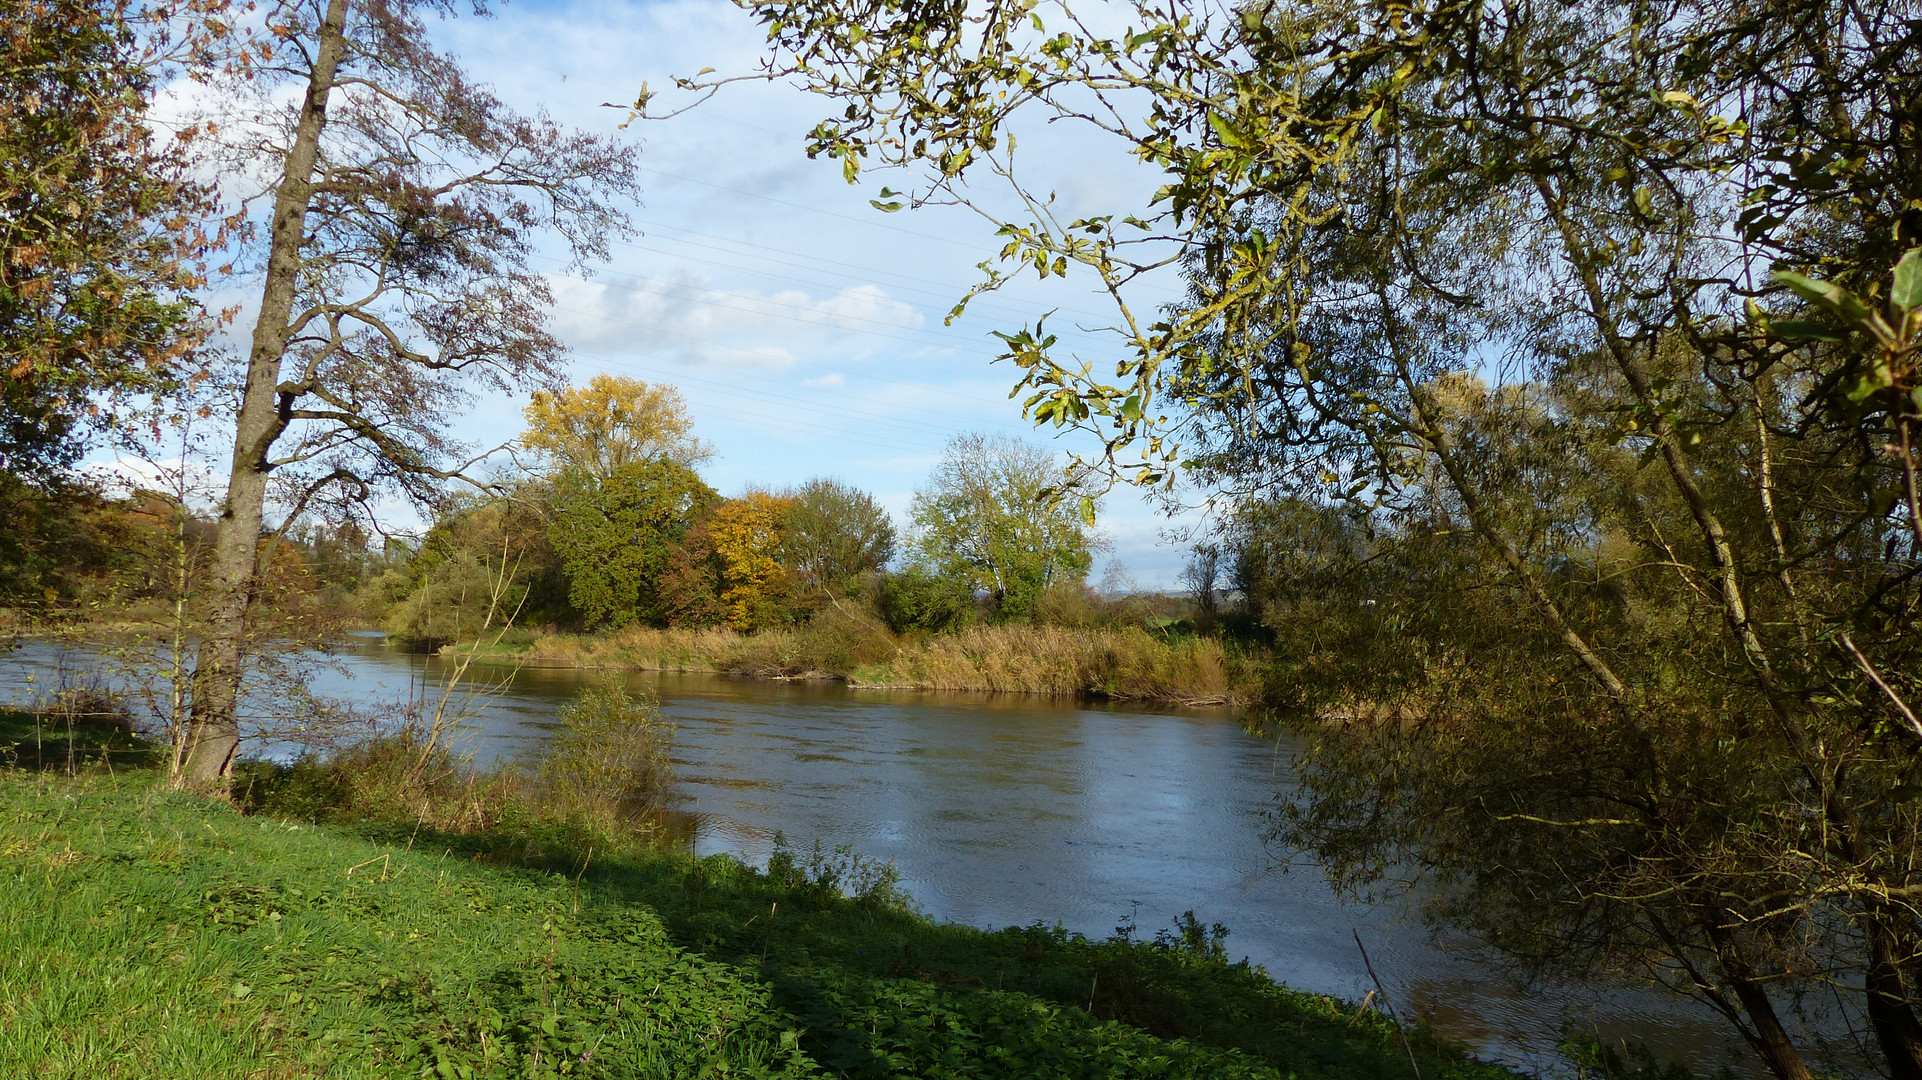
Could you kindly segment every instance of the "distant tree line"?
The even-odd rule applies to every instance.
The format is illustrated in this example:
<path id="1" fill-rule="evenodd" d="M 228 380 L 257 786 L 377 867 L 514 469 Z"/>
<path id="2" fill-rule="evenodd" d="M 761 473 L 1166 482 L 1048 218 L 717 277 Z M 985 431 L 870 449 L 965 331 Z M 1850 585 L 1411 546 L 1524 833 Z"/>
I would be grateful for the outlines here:
<path id="1" fill-rule="evenodd" d="M 686 407 L 673 387 L 602 374 L 581 387 L 539 392 L 526 409 L 528 469 L 498 494 L 447 502 L 413 556 L 366 584 L 366 599 L 392 633 L 417 640 L 469 638 L 487 619 L 488 581 L 505 571 L 515 584 L 505 603 L 516 623 L 604 631 L 630 626 L 729 627 L 742 633 L 802 623 L 823 607 L 855 605 L 900 632 L 948 630 L 975 621 L 1033 621 L 1081 594 L 1100 539 L 1058 492 L 1064 476 L 1052 454 L 1008 439 L 958 436 L 913 504 L 905 542 L 886 509 L 873 496 L 833 479 L 816 479 L 784 491 L 753 490 L 723 498 L 698 473 L 712 450 L 694 438 Z"/>

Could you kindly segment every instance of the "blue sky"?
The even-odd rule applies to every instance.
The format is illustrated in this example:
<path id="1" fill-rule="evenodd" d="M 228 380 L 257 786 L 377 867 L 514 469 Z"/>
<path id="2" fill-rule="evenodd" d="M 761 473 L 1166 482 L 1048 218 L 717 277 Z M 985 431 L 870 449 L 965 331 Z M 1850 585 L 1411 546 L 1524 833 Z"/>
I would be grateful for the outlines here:
<path id="1" fill-rule="evenodd" d="M 1094 450 L 1091 440 L 1033 430 L 1009 396 L 1016 370 L 996 363 L 994 330 L 1011 330 L 1056 310 L 1048 325 L 1079 355 L 1112 372 L 1115 344 L 1083 329 L 1113 321 L 1089 277 L 1038 283 L 1031 272 L 1014 288 L 979 300 L 952 326 L 942 325 L 949 308 L 979 276 L 975 266 L 1000 250 L 991 225 L 971 210 L 944 206 L 886 215 L 868 205 L 883 183 L 902 188 L 904 176 L 878 174 L 850 187 L 836 162 L 807 160 L 803 134 L 835 105 L 787 85 L 743 82 L 679 118 L 621 126 L 628 114 L 602 103 L 632 101 L 643 81 L 656 91 L 705 67 L 727 74 L 752 72 L 765 54 L 764 35 L 747 14 L 724 0 L 591 3 L 521 2 L 501 6 L 491 18 L 460 17 L 434 26 L 440 43 L 520 110 L 544 109 L 565 123 L 637 142 L 644 199 L 630 210 L 640 234 L 615 248 L 611 263 L 588 278 L 567 276 L 553 259 L 554 327 L 572 350 L 571 377 L 578 383 L 601 371 L 676 385 L 688 402 L 700 436 L 719 451 L 705 473 L 722 493 L 791 486 L 816 476 L 837 477 L 873 492 L 905 527 L 909 502 L 952 434 L 1002 431 L 1060 449 Z M 1024 133 L 1021 146 L 1032 187 L 1053 192 L 1073 214 L 1142 212 L 1161 178 L 1097 136 L 1048 126 Z M 1117 489 L 1104 502 L 1100 523 L 1117 558 L 1141 587 L 1174 587 L 1186 548 L 1161 539 L 1170 522 L 1129 489 Z M 502 396 L 483 399 L 459 430 L 476 443 L 496 443 L 521 429 L 520 400 Z M 1177 281 L 1146 282 L 1135 303 L 1173 295 Z"/>

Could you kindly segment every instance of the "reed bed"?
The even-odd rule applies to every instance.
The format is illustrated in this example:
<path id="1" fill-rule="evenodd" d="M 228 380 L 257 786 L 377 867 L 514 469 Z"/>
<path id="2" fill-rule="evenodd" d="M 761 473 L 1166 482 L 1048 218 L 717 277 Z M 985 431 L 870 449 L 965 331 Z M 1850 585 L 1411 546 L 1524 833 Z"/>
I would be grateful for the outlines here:
<path id="1" fill-rule="evenodd" d="M 1139 626 L 1084 628 L 1009 625 L 968 627 L 953 633 L 897 637 L 879 623 L 859 616 L 824 615 L 803 627 L 742 634 L 726 629 L 664 629 L 632 627 L 601 635 L 532 634 L 498 648 L 523 663 L 673 672 L 701 672 L 784 679 L 835 678 L 859 687 L 1095 697 L 1192 705 L 1243 705 L 1259 692 L 1255 667 L 1236 649 L 1215 638 L 1153 633 Z"/>
<path id="2" fill-rule="evenodd" d="M 1220 641 L 1206 638 L 1157 636 L 1137 627 L 1090 629 L 1011 626 L 982 626 L 905 643 L 888 663 L 851 674 L 853 685 L 904 686 L 923 689 L 1072 696 L 1085 695 L 1120 700 L 1153 700 L 1195 705 L 1242 703 L 1246 697 L 1231 673 L 1238 668 Z"/>

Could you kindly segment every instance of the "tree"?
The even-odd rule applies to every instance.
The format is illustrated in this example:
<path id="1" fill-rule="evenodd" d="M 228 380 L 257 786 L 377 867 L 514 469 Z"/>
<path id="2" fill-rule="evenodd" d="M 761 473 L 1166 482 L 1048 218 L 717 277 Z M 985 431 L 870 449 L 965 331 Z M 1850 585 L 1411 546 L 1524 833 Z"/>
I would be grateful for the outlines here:
<path id="1" fill-rule="evenodd" d="M 1911 310 L 1890 271 L 1922 238 L 1913 7 L 1897 0 L 1800 3 L 1593 0 L 1551 5 L 1343 2 L 1133 8 L 1134 26 L 1106 34 L 1062 3 L 972 8 L 770 0 L 755 4 L 777 48 L 770 73 L 798 78 L 837 105 L 811 135 L 810 151 L 842 159 L 851 180 L 866 163 L 919 169 L 909 201 L 962 200 L 996 213 L 970 185 L 986 172 L 1011 181 L 1019 217 L 1000 216 L 1004 260 L 1052 274 L 1092 273 L 1113 301 L 1127 355 L 1111 383 L 1036 325 L 1005 334 L 1030 417 L 1099 434 L 1110 473 L 1147 485 L 1170 482 L 1177 461 L 1209 489 L 1358 514 L 1371 557 L 1320 525 L 1299 534 L 1329 557 L 1281 568 L 1346 582 L 1322 645 L 1297 634 L 1293 662 L 1334 682 L 1327 693 L 1281 703 L 1313 743 L 1289 835 L 1320 853 L 1336 879 L 1363 888 L 1398 866 L 1422 867 L 1447 887 L 1441 910 L 1541 971 L 1635 970 L 1719 1009 L 1781 1078 L 1810 1072 L 1774 1001 L 1806 986 L 1852 986 L 1891 1076 L 1920 1077 L 1917 804 L 1906 795 L 1922 753 L 1912 680 L 1922 524 L 1914 483 Z M 1007 126 L 1019 112 L 1095 126 L 1167 175 L 1155 205 L 1066 220 L 1018 183 Z M 1130 281 L 1178 260 L 1188 297 L 1151 317 L 1131 307 Z M 1276 586 L 1272 620 L 1308 595 Z"/>
<path id="2" fill-rule="evenodd" d="M 159 10 L 135 12 L 125 0 L 29 0 L 0 12 L 0 252 L 0 367 L 0 473 L 47 482 L 76 457 L 75 431 L 118 395 L 164 391 L 187 376 L 193 350 L 208 326 L 190 293 L 200 283 L 198 218 L 210 207 L 209 189 L 186 178 L 181 140 L 160 136 L 146 122 L 157 72 L 176 57 L 153 27 L 165 17 Z"/>
<path id="3" fill-rule="evenodd" d="M 230 176 L 260 178 L 257 263 L 263 285 L 235 416 L 233 454 L 214 553 L 209 626 L 197 659 L 187 772 L 197 784 L 224 784 L 241 738 L 236 715 L 249 606 L 256 582 L 256 552 L 271 484 L 289 522 L 313 507 L 363 508 L 390 494 L 428 501 L 476 460 L 445 431 L 473 386 L 512 387 L 555 379 L 562 349 L 545 327 L 549 288 L 527 262 L 539 233 L 558 233 L 578 265 L 604 256 L 606 241 L 626 225 L 609 200 L 634 193 L 633 151 L 601 138 L 565 131 L 545 117 L 518 116 L 427 44 L 423 13 L 447 10 L 438 4 L 392 0 L 281 0 L 264 11 L 264 33 L 246 39 L 228 59 L 222 149 Z"/>
<path id="4" fill-rule="evenodd" d="M 782 522 L 782 561 L 802 586 L 820 593 L 843 590 L 863 576 L 880 571 L 893 558 L 897 532 L 887 512 L 871 495 L 829 478 L 811 480 L 794 493 Z"/>
<path id="5" fill-rule="evenodd" d="M 9 523 L 0 545 L 0 596 L 38 608 L 64 592 L 52 583 L 47 555 L 63 551 L 74 536 L 72 509 L 93 499 L 66 471 L 83 451 L 87 436 L 109 426 L 134 394 L 166 392 L 195 370 L 193 350 L 209 324 L 189 293 L 199 283 L 196 220 L 209 204 L 207 189 L 186 180 L 180 140 L 158 136 L 146 122 L 157 72 L 177 57 L 153 31 L 161 11 L 136 12 L 115 0 L 35 0 L 0 11 L 0 519 Z"/>
<path id="6" fill-rule="evenodd" d="M 692 421 L 676 388 L 625 377 L 597 373 L 587 387 L 536 391 L 525 411 L 529 427 L 521 443 L 549 460 L 551 469 L 579 468 L 596 477 L 605 477 L 622 466 L 659 458 L 693 468 L 712 457 L 712 450 L 692 435 Z"/>
<path id="7" fill-rule="evenodd" d="M 1059 580 L 1086 575 L 1096 541 L 1077 511 L 1072 484 L 1064 483 L 1062 468 L 1051 454 L 1007 437 L 964 435 L 951 439 L 925 490 L 915 493 L 912 510 L 915 553 L 939 573 L 964 581 L 991 596 L 1002 618 L 1029 619 L 1044 590 Z"/>
<path id="8" fill-rule="evenodd" d="M 570 584 L 570 600 L 591 626 L 685 621 L 700 604 L 685 597 L 688 558 L 675 558 L 689 529 L 704 521 L 720 499 L 692 470 L 712 452 L 691 435 L 692 421 L 675 387 L 598 373 L 586 387 L 536 391 L 525 411 L 529 427 L 520 442 L 541 456 L 555 493 L 551 534 Z"/>
<path id="9" fill-rule="evenodd" d="M 759 629 L 781 621 L 791 611 L 787 599 L 789 574 L 780 557 L 785 545 L 784 522 L 793 510 L 794 501 L 762 491 L 754 491 L 715 506 L 705 525 L 720 572 L 721 588 L 718 597 L 726 624 L 741 632 Z"/>
<path id="10" fill-rule="evenodd" d="M 415 641 L 461 641 L 470 639 L 491 621 L 497 627 L 507 618 L 520 625 L 570 621 L 574 614 L 562 560 L 552 544 L 553 488 L 541 480 L 528 480 L 499 495 L 454 497 L 441 507 L 439 516 L 405 566 L 393 568 L 363 596 L 390 634 Z M 367 560 L 364 539 L 358 546 L 361 561 Z"/>
<path id="11" fill-rule="evenodd" d="M 569 599 L 588 626 L 620 627 L 636 621 L 657 624 L 667 621 L 669 610 L 663 606 L 662 590 L 672 551 L 691 527 L 707 518 L 719 497 L 686 465 L 658 458 L 622 464 L 599 480 L 579 468 L 564 470 L 556 479 L 550 535 L 569 584 Z"/>
<path id="12" fill-rule="evenodd" d="M 946 576 L 921 565 L 910 565 L 884 579 L 880 590 L 879 607 L 890 628 L 897 633 L 916 631 L 940 632 L 965 625 L 975 616 L 975 601 L 970 580 Z"/>

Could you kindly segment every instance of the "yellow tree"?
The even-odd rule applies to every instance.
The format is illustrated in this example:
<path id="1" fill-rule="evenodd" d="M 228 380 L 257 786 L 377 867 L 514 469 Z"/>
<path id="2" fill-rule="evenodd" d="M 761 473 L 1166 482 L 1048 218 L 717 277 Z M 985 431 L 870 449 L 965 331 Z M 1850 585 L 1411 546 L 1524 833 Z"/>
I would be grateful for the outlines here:
<path id="1" fill-rule="evenodd" d="M 778 617 L 781 596 L 787 583 L 787 572 L 778 555 L 782 540 L 782 524 L 794 500 L 758 490 L 727 501 L 715 509 L 708 522 L 714 553 L 720 565 L 723 589 L 720 597 L 725 620 L 736 630 L 748 631 L 765 625 Z"/>
<path id="2" fill-rule="evenodd" d="M 692 435 L 692 421 L 676 387 L 608 374 L 596 374 L 585 387 L 568 387 L 557 392 L 537 391 L 523 413 L 530 427 L 522 439 L 523 446 L 547 458 L 556 471 L 576 467 L 597 478 L 607 478 L 622 466 L 661 459 L 691 467 L 712 457 L 712 449 Z"/>

